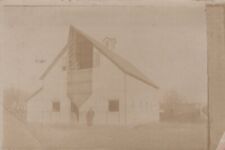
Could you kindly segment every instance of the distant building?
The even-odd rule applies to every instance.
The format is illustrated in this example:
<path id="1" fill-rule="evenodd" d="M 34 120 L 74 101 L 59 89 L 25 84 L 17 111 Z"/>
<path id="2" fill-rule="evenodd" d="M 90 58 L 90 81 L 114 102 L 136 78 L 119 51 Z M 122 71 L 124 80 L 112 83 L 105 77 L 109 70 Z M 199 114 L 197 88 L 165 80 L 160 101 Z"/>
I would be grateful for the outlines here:
<path id="1" fill-rule="evenodd" d="M 161 103 L 160 106 L 161 111 L 160 112 L 160 121 L 164 122 L 168 122 L 191 123 L 198 123 L 205 122 L 207 119 L 207 115 L 205 111 L 203 110 L 207 107 L 203 105 L 198 103 L 192 103 L 182 102 L 176 101 L 178 102 L 172 101 L 169 102 L 165 103 Z"/>
<path id="2" fill-rule="evenodd" d="M 63 49 L 53 61 L 42 75 L 40 79 L 43 81 L 43 87 L 37 90 L 30 98 L 27 105 L 27 118 L 28 122 L 44 123 L 81 124 L 87 124 L 87 114 L 91 110 L 93 118 L 92 125 L 103 124 L 131 125 L 159 121 L 159 105 L 158 86 L 151 81 L 135 67 L 127 61 L 118 55 L 109 48 L 82 32 L 71 26 L 70 28 L 68 41 Z"/>

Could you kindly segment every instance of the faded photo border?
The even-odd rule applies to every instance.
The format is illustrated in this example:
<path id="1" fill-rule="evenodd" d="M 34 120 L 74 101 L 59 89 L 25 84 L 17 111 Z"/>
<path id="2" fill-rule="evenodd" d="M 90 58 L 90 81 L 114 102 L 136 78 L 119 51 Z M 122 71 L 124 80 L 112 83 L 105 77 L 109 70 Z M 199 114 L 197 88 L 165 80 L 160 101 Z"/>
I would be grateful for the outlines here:
<path id="1" fill-rule="evenodd" d="M 210 1 L 204 0 L 199 0 L 201 1 L 195 0 L 157 0 L 159 1 L 153 0 L 32 0 L 34 1 L 26 0 L 1 0 L 1 4 L 2 3 L 6 6 L 169 6 L 167 5 L 176 6 L 181 6 L 197 4 L 203 5 L 206 3 L 210 3 Z"/>

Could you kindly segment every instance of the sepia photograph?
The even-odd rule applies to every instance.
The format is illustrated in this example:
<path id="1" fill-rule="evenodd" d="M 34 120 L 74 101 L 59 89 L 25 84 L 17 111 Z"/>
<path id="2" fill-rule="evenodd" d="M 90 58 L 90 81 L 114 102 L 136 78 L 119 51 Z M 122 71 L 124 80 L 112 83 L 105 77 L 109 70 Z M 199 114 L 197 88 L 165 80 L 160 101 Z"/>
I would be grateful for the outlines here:
<path id="1" fill-rule="evenodd" d="M 1 149 L 6 150 L 215 150 L 225 129 L 219 122 L 210 123 L 215 118 L 225 117 L 218 113 L 224 107 L 221 100 L 216 101 L 216 97 L 222 97 L 223 91 L 218 92 L 218 86 L 223 86 L 222 73 L 219 68 L 225 69 L 225 65 L 217 63 L 218 59 L 224 60 L 225 53 L 223 45 L 225 41 L 224 30 L 225 10 L 223 5 L 206 5 L 197 1 L 185 4 L 173 4 L 138 6 L 45 6 L 35 5 L 31 6 L 7 5 L 3 7 L 3 20 L 4 38 L 1 62 L 3 67 L 2 76 L 4 81 L 2 106 L 3 110 L 3 137 Z M 213 78 L 208 84 L 208 76 Z"/>

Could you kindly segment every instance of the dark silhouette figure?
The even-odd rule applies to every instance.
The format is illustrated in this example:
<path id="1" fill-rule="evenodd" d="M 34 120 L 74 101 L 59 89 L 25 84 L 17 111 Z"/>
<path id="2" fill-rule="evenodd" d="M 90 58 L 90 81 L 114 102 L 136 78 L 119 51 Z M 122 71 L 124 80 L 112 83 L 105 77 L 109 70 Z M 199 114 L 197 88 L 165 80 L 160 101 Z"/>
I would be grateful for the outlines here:
<path id="1" fill-rule="evenodd" d="M 79 110 L 76 104 L 72 103 L 71 106 L 72 116 L 74 119 L 74 121 L 76 117 L 76 121 L 79 122 Z"/>
<path id="2" fill-rule="evenodd" d="M 86 115 L 87 124 L 88 126 L 92 126 L 93 125 L 93 121 L 95 113 L 93 109 L 91 108 L 90 108 Z"/>

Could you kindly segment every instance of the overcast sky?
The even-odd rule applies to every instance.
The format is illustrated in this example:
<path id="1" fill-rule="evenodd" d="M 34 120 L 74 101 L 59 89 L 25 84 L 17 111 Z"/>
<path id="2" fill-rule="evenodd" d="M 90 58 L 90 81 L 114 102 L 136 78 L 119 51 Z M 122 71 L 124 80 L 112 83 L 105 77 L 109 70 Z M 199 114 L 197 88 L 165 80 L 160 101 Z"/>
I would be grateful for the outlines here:
<path id="1" fill-rule="evenodd" d="M 37 87 L 39 83 L 38 78 L 44 70 L 66 43 L 70 23 L 101 42 L 106 36 L 115 37 L 117 41 L 115 52 L 128 60 L 136 66 L 165 91 L 170 90 L 175 90 L 191 101 L 206 102 L 207 98 L 206 51 L 206 28 L 204 7 L 201 5 L 188 5 L 173 5 L 163 6 L 157 5 L 145 7 L 60 7 L 56 8 L 40 7 L 8 7 L 4 8 L 5 38 L 4 42 L 3 57 L 4 74 L 5 86 L 13 86 L 25 89 L 32 89 Z M 46 63 L 36 63 L 35 59 L 45 59 Z"/>

